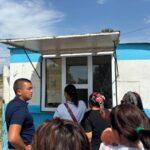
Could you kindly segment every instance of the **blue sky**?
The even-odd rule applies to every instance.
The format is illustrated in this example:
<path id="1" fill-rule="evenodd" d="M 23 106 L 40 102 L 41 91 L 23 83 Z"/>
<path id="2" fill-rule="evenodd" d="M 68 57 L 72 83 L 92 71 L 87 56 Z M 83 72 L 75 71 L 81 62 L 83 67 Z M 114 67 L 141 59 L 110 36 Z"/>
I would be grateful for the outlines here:
<path id="1" fill-rule="evenodd" d="M 120 42 L 150 42 L 150 0 L 0 0 L 0 39 L 9 38 L 34 37 L 46 36 L 57 35 L 68 35 L 72 34 L 91 33 L 99 32 L 105 28 L 110 28 L 121 31 Z M 8 57 L 9 53 L 3 45 L 0 45 L 0 63 L 6 63 L 5 58 L 2 62 L 2 57 Z"/>

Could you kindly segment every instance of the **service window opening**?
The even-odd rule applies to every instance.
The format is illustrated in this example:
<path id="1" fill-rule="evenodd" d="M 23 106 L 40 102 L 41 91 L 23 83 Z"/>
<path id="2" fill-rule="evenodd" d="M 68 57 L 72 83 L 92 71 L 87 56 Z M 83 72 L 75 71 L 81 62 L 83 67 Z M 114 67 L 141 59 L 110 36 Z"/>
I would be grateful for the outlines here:
<path id="1" fill-rule="evenodd" d="M 101 92 L 105 97 L 106 98 L 105 105 L 108 109 L 112 107 L 112 66 L 112 55 L 98 55 L 96 56 L 86 56 L 80 57 L 48 58 L 44 58 L 45 63 L 44 64 L 45 72 L 45 76 L 43 76 L 45 83 L 45 92 L 44 107 L 47 108 L 55 108 L 61 103 L 65 101 L 65 99 L 63 95 L 64 87 L 68 84 L 73 84 L 76 86 L 78 93 L 79 99 L 81 99 L 88 103 L 88 98 L 89 96 L 93 91 L 97 92 Z"/>

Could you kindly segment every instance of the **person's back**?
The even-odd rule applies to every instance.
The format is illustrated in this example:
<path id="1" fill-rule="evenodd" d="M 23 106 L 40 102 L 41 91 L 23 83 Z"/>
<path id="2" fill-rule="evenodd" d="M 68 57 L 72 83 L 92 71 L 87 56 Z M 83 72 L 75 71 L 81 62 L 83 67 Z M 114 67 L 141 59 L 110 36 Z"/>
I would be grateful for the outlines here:
<path id="1" fill-rule="evenodd" d="M 58 118 L 72 120 L 76 122 L 80 122 L 82 119 L 87 108 L 85 102 L 81 100 L 78 99 L 78 97 L 77 90 L 75 86 L 71 84 L 70 84 L 66 86 L 64 90 L 64 94 L 66 99 L 66 102 L 62 104 L 59 105 L 56 110 L 54 114 L 53 118 L 60 117 Z"/>
<path id="2" fill-rule="evenodd" d="M 91 110 L 85 113 L 84 117 L 81 123 L 81 124 L 83 127 L 90 142 L 91 142 L 92 148 L 94 150 L 98 150 L 101 142 L 100 140 L 100 136 L 103 130 L 109 126 L 109 120 L 106 116 L 106 110 L 104 108 L 104 103 L 105 97 L 99 93 L 98 92 L 94 92 L 90 95 L 89 99 L 89 103 Z"/>
<path id="3" fill-rule="evenodd" d="M 129 146 L 120 145 L 116 146 L 110 145 L 105 145 L 103 142 L 100 147 L 100 150 L 144 150 L 144 148 L 142 145 L 141 148 L 127 147 Z"/>
<path id="4" fill-rule="evenodd" d="M 75 106 L 72 102 L 67 102 L 69 101 L 66 102 L 71 110 L 75 117 L 78 122 L 82 122 L 81 121 L 87 108 L 84 101 L 83 100 L 79 100 L 78 105 L 79 106 Z M 58 117 L 62 119 L 66 119 L 70 120 L 74 121 L 73 120 L 66 107 L 64 103 L 62 104 L 60 104 L 57 109 L 53 117 L 54 118 Z"/>
<path id="5" fill-rule="evenodd" d="M 86 112 L 82 121 L 81 124 L 83 127 L 85 131 L 86 133 L 87 131 L 87 133 L 92 131 L 92 137 L 91 141 L 92 149 L 95 150 L 99 148 L 101 142 L 100 140 L 100 136 L 103 130 L 109 126 L 109 122 L 108 120 L 104 120 L 100 115 L 100 114 L 99 110 L 91 110 L 87 112 Z"/>

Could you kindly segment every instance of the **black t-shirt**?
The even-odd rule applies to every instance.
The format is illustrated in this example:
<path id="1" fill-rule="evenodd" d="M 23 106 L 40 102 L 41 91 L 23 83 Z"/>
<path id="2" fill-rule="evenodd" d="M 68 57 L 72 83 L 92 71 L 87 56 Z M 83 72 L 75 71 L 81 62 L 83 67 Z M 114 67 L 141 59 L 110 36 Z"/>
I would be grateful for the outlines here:
<path id="1" fill-rule="evenodd" d="M 109 121 L 105 120 L 101 118 L 99 110 L 91 110 L 87 112 L 86 112 L 84 116 L 82 121 L 81 122 L 82 127 L 84 128 L 85 132 L 92 132 L 92 140 L 91 142 L 92 146 L 92 150 L 99 150 L 99 147 L 101 142 L 100 138 L 102 131 L 106 128 L 110 126 L 110 125 Z"/>

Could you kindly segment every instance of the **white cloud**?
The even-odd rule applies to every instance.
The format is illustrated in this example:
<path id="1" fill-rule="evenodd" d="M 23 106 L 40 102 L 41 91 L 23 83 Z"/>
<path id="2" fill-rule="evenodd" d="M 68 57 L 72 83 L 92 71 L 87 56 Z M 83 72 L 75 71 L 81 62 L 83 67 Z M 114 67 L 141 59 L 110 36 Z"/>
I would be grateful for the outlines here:
<path id="1" fill-rule="evenodd" d="M 149 24 L 150 22 L 150 18 L 144 18 L 144 22 L 147 24 Z"/>
<path id="2" fill-rule="evenodd" d="M 97 0 L 97 2 L 99 5 L 103 5 L 106 1 L 107 0 Z"/>
<path id="3" fill-rule="evenodd" d="M 125 36 L 121 35 L 120 39 L 120 43 L 126 43 L 130 42 L 128 43 L 134 42 L 132 43 L 139 42 L 149 42 L 150 40 L 150 31 L 148 28 L 147 30 L 143 30 L 142 32 L 142 30 L 138 32 L 133 35 L 129 35 L 131 34 Z"/>
<path id="4" fill-rule="evenodd" d="M 21 0 L 23 1 L 16 0 L 18 1 L 12 0 L 0 0 L 0 38 L 16 38 L 27 37 L 46 36 L 54 34 L 55 34 L 55 31 L 54 24 L 61 21 L 64 17 L 63 13 L 56 10 L 52 7 L 50 3 L 46 4 L 46 1 L 40 0 Z"/>

